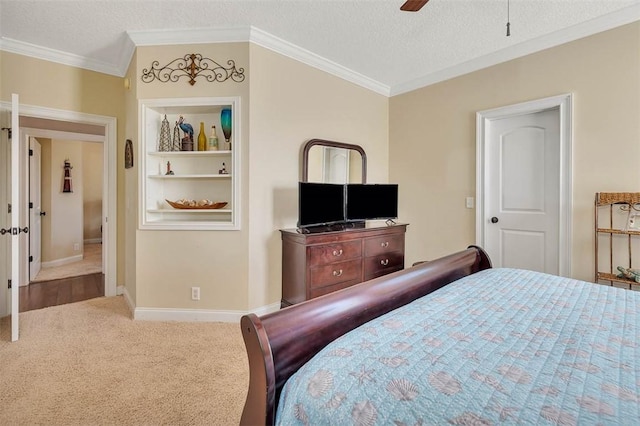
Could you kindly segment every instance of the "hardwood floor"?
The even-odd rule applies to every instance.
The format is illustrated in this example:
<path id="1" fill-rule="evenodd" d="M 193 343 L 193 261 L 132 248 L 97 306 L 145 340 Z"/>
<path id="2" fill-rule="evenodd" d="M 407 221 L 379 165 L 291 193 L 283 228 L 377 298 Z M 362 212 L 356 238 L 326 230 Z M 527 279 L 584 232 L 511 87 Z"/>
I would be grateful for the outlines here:
<path id="1" fill-rule="evenodd" d="M 104 274 L 100 273 L 93 274 L 61 279 L 49 281 L 37 282 L 32 283 L 27 286 L 20 287 L 19 292 L 19 312 L 23 312 L 53 306 L 76 302 L 102 296 L 104 295 Z"/>

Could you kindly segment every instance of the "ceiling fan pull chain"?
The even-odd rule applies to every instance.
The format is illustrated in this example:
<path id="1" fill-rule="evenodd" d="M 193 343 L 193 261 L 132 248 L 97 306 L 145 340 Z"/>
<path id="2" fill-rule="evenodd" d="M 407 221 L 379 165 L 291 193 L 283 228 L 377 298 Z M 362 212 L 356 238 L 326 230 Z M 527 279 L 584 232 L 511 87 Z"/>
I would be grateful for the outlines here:
<path id="1" fill-rule="evenodd" d="M 507 21 L 506 28 L 507 28 L 506 32 L 506 36 L 509 37 L 511 35 L 510 28 L 510 4 L 510 0 L 507 0 Z"/>

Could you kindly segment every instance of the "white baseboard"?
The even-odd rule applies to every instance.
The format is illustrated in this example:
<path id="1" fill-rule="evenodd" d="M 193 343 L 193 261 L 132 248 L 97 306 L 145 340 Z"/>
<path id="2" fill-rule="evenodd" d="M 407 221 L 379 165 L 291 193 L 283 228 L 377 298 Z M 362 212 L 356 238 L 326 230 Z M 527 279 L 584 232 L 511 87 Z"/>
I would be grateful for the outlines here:
<path id="1" fill-rule="evenodd" d="M 83 260 L 83 256 L 84 255 L 81 254 L 73 256 L 66 258 L 60 259 L 52 261 L 44 262 L 41 263 L 41 267 L 44 268 L 56 267 Z"/>
<path id="2" fill-rule="evenodd" d="M 154 308 L 136 307 L 134 302 L 124 285 L 118 285 L 116 291 L 116 295 L 123 295 L 125 300 L 134 320 L 151 321 L 203 322 L 217 322 L 238 323 L 242 316 L 250 312 L 254 313 L 259 316 L 274 312 L 280 309 L 280 303 L 276 303 L 268 305 L 246 312 L 242 311 L 220 310 L 188 309 L 162 308 Z"/>
<path id="3" fill-rule="evenodd" d="M 279 302 L 271 304 L 249 311 L 252 313 L 254 313 L 259 316 L 265 315 L 274 312 L 278 311 L 280 308 L 280 304 Z"/>
<path id="4" fill-rule="evenodd" d="M 215 322 L 238 323 L 243 315 L 249 313 L 245 311 L 217 310 L 189 309 L 159 308 L 153 308 L 137 307 L 132 309 L 134 320 L 155 321 L 201 322 Z M 250 311 L 258 316 L 277 311 L 280 307 L 279 302 Z M 130 308 L 133 306 L 124 288 L 124 293 Z"/>

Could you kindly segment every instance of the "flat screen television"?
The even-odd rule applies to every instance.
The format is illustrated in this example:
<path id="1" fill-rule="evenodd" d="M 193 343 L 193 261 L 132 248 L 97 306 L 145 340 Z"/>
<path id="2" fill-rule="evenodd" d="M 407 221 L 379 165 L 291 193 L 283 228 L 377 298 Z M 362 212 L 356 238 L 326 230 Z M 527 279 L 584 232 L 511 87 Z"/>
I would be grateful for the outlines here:
<path id="1" fill-rule="evenodd" d="M 298 225 L 300 228 L 341 223 L 345 221 L 345 186 L 341 184 L 315 183 L 308 182 L 299 182 Z"/>
<path id="2" fill-rule="evenodd" d="M 398 184 L 346 184 L 346 202 L 345 215 L 347 221 L 356 221 L 380 219 L 396 219 L 398 216 Z"/>

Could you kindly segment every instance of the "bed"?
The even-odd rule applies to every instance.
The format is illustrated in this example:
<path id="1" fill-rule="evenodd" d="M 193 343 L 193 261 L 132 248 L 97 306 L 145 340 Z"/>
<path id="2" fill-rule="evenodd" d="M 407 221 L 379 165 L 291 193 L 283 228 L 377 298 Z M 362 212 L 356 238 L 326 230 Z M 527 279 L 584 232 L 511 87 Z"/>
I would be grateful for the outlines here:
<path id="1" fill-rule="evenodd" d="M 240 424 L 360 424 L 521 424 L 637 424 L 640 414 L 640 293 L 535 272 L 493 267 L 484 250 L 473 246 L 461 252 L 428 262 L 260 317 L 250 313 L 240 320 L 250 367 L 250 384 Z"/>

